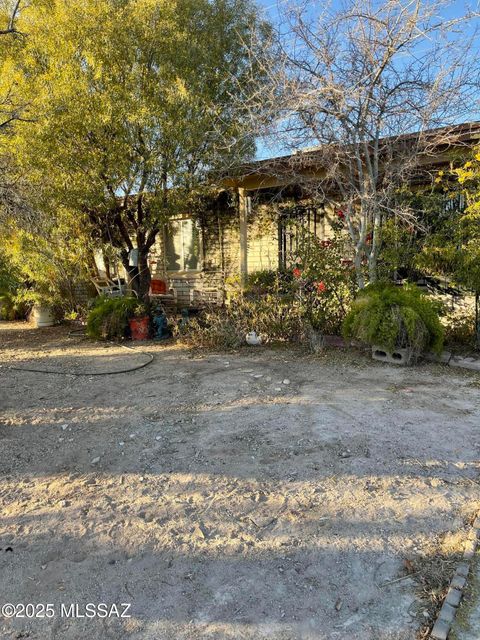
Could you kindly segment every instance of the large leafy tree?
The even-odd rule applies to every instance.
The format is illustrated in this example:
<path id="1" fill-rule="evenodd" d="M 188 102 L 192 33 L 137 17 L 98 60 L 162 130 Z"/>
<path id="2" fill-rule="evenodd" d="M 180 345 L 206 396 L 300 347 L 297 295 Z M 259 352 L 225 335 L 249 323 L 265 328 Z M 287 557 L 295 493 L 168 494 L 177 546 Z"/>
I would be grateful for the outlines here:
<path id="1" fill-rule="evenodd" d="M 17 18 L 17 28 L 29 36 L 16 40 L 11 62 L 17 89 L 27 107 L 28 124 L 17 126 L 7 142 L 19 170 L 33 186 L 36 209 L 82 218 L 99 241 L 115 246 L 140 296 L 147 294 L 150 278 L 147 257 L 166 217 L 186 207 L 205 180 L 234 161 L 251 155 L 254 141 L 244 134 L 244 116 L 241 108 L 232 106 L 234 89 L 246 81 L 251 32 L 258 30 L 254 6 L 247 0 L 82 0 L 73 4 L 68 0 L 40 0 L 24 9 Z M 133 276 L 129 263 L 129 252 L 138 249 L 138 268 Z"/>

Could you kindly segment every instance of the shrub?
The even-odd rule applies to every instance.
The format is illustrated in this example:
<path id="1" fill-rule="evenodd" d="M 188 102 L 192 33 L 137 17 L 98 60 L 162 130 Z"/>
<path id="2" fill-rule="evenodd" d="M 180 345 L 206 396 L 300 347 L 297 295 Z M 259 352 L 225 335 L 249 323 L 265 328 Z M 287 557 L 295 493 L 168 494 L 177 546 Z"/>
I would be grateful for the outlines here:
<path id="1" fill-rule="evenodd" d="M 191 347 L 234 349 L 245 343 L 245 335 L 254 329 L 262 338 L 263 343 L 282 342 L 294 342 L 300 340 L 303 335 L 303 323 L 301 310 L 298 304 L 279 295 L 267 294 L 261 298 L 251 299 L 241 296 L 227 308 L 210 310 L 186 323 L 177 331 Z"/>
<path id="2" fill-rule="evenodd" d="M 32 231 L 28 231 L 7 225 L 4 236 L 0 243 L 0 272 L 2 261 L 7 260 L 11 272 L 18 281 L 15 301 L 28 311 L 35 304 L 47 305 L 59 319 L 74 311 L 81 311 L 82 303 L 78 295 L 78 288 L 83 288 L 89 281 L 87 267 L 89 254 L 79 235 L 70 234 L 66 238 L 63 231 L 55 225 L 45 230 L 39 221 L 39 228 Z M 0 288 L 3 279 L 0 273 Z"/>
<path id="3" fill-rule="evenodd" d="M 294 280 L 291 271 L 266 269 L 253 272 L 247 275 L 244 292 L 247 294 L 260 295 L 265 293 L 276 294 L 284 293 L 286 294 L 291 293 Z"/>
<path id="4" fill-rule="evenodd" d="M 6 253 L 0 248 L 0 320 L 6 320 L 25 319 L 31 306 L 23 297 L 23 293 L 25 289 L 21 274 L 19 270 Z"/>
<path id="5" fill-rule="evenodd" d="M 105 296 L 100 296 L 95 300 L 93 308 L 88 314 L 86 330 L 87 335 L 95 339 L 120 339 L 125 337 L 128 327 L 128 321 L 135 313 L 139 305 L 138 299 L 133 297 L 123 297 L 109 298 Z"/>
<path id="6" fill-rule="evenodd" d="M 475 312 L 473 308 L 468 307 L 466 308 L 457 308 L 447 311 L 442 319 L 442 322 L 445 329 L 445 342 L 449 345 L 457 347 L 462 347 L 475 348 L 476 337 L 475 328 Z"/>
<path id="7" fill-rule="evenodd" d="M 305 319 L 313 329 L 325 334 L 337 334 L 341 332 L 343 320 L 351 304 L 357 289 L 355 274 L 352 260 L 347 257 L 351 254 L 351 248 L 347 237 L 338 233 L 328 239 L 322 240 L 300 225 L 296 225 L 294 229 L 296 241 L 296 249 L 290 256 L 289 266 L 296 285 L 298 299 L 301 301 Z"/>
<path id="8" fill-rule="evenodd" d="M 376 283 L 367 287 L 361 291 L 345 319 L 343 329 L 345 337 L 358 339 L 363 342 L 390 350 L 409 347 L 416 356 L 425 351 L 431 350 L 437 352 L 441 351 L 443 344 L 443 329 L 439 319 L 440 303 L 425 297 L 415 286 L 398 287 L 390 283 Z"/>

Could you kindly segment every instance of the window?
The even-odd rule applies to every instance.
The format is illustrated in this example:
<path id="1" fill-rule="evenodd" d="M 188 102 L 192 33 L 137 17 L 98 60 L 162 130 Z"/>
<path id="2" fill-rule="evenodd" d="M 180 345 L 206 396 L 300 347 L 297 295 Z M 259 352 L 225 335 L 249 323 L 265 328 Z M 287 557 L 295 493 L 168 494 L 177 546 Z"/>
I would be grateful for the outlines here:
<path id="1" fill-rule="evenodd" d="M 281 216 L 279 220 L 278 238 L 279 242 L 279 268 L 285 268 L 289 255 L 297 250 L 298 246 L 298 239 L 296 236 L 296 230 L 288 223 L 295 221 L 320 239 L 325 239 L 325 212 L 323 208 L 314 208 L 298 207 L 297 209 Z"/>
<path id="2" fill-rule="evenodd" d="M 167 227 L 165 233 L 166 265 L 167 271 L 198 271 L 200 268 L 200 231 L 192 219 L 179 219 L 170 221 Z"/>

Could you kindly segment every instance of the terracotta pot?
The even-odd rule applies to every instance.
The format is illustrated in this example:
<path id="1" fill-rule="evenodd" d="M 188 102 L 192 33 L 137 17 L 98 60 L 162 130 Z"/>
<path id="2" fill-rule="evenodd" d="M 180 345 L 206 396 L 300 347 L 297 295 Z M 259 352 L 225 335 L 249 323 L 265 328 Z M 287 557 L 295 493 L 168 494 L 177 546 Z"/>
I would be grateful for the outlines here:
<path id="1" fill-rule="evenodd" d="M 130 331 L 131 329 L 131 336 L 132 340 L 144 340 L 148 339 L 149 335 L 149 319 L 148 315 L 143 317 L 131 318 L 129 321 Z"/>

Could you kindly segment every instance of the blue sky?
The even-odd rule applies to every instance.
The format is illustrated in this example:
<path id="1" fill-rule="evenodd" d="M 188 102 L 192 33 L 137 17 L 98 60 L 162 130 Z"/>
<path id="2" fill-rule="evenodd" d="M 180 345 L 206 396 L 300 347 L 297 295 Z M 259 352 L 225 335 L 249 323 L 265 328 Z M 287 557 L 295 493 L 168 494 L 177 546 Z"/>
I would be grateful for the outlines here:
<path id="1" fill-rule="evenodd" d="M 264 10 L 273 23 L 278 20 L 279 12 L 279 8 L 296 4 L 294 0 L 256 0 L 256 4 Z M 455 16 L 459 16 L 464 12 L 466 8 L 479 9 L 480 3 L 479 1 L 466 2 L 463 0 L 453 0 L 446 9 L 444 13 L 445 17 L 450 18 Z M 324 7 L 327 3 L 320 0 L 315 0 L 315 4 L 320 7 Z M 330 6 L 334 9 L 342 4 L 339 2 L 331 1 Z M 298 3 L 301 4 L 302 0 Z"/>
<path id="2" fill-rule="evenodd" d="M 295 4 L 295 0 L 256 0 L 256 4 L 261 8 L 265 15 L 274 25 L 278 25 L 281 15 L 282 9 L 291 6 Z M 468 9 L 479 11 L 480 7 L 480 0 L 472 0 L 470 3 L 463 0 L 453 0 L 445 8 L 443 12 L 444 19 L 450 19 L 464 15 Z M 274 156 L 285 154 L 289 152 L 286 148 L 274 144 L 271 140 L 265 143 L 261 140 L 257 140 L 257 159 L 261 159 Z M 321 0 L 312 0 L 311 5 L 320 9 L 324 8 L 328 3 L 333 11 L 345 3 L 339 2 L 334 0 L 329 3 Z M 298 0 L 298 4 L 303 4 L 303 0 Z"/>

